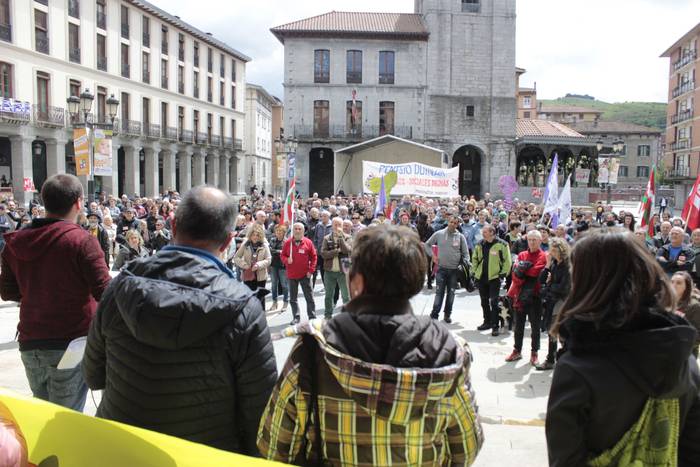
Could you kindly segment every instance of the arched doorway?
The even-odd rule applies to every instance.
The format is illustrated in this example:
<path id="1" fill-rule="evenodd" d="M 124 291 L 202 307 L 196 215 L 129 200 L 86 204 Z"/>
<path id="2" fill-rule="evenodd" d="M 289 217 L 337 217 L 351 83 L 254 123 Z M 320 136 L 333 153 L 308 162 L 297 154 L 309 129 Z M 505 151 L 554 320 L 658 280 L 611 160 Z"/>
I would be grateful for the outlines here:
<path id="1" fill-rule="evenodd" d="M 40 191 L 43 184 L 47 178 L 47 166 L 46 145 L 43 141 L 35 140 L 32 144 L 32 162 L 33 182 L 36 190 Z"/>
<path id="2" fill-rule="evenodd" d="M 316 192 L 321 197 L 326 197 L 334 194 L 334 151 L 329 148 L 313 148 L 309 154 L 309 196 Z"/>
<path id="3" fill-rule="evenodd" d="M 452 166 L 455 167 L 459 166 L 459 192 L 460 196 L 469 196 L 473 195 L 479 197 L 481 194 L 481 175 L 482 153 L 477 147 L 470 145 L 466 145 L 459 148 L 453 155 Z"/>
<path id="4" fill-rule="evenodd" d="M 117 154 L 117 163 L 118 167 L 117 170 L 118 174 L 117 187 L 117 193 L 113 194 L 118 197 L 125 193 L 125 172 L 126 168 L 125 159 L 125 152 L 123 147 L 119 147 Z"/>
<path id="5" fill-rule="evenodd" d="M 544 187 L 547 168 L 547 161 L 543 150 L 537 146 L 525 146 L 518 154 L 516 164 L 516 178 L 520 186 L 539 187 Z"/>

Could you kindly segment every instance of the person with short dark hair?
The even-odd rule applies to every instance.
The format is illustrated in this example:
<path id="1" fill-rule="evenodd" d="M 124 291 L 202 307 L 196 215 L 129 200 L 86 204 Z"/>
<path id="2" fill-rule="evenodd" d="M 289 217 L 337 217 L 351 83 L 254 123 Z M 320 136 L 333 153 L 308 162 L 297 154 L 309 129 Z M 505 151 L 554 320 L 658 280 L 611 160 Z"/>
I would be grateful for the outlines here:
<path id="1" fill-rule="evenodd" d="M 90 388 L 104 390 L 96 416 L 137 426 L 226 450 L 252 455 L 257 455 L 255 440 L 260 417 L 276 379 L 276 366 L 270 335 L 262 308 L 254 292 L 233 277 L 233 273 L 217 258 L 231 243 L 235 206 L 230 196 L 212 186 L 198 186 L 186 193 L 176 212 L 173 224 L 173 242 L 150 257 L 132 261 L 108 288 L 91 327 L 82 366 Z"/>
<path id="2" fill-rule="evenodd" d="M 474 246 L 471 269 L 479 291 L 484 323 L 477 327 L 478 331 L 491 330 L 494 337 L 498 336 L 500 319 L 499 292 L 501 288 L 501 283 L 510 272 L 512 263 L 511 255 L 507 243 L 496 236 L 496 229 L 490 224 L 486 224 L 482 229 L 481 235 L 482 239 Z"/>
<path id="3" fill-rule="evenodd" d="M 83 410 L 87 392 L 87 386 L 79 367 L 58 370 L 57 366 L 70 342 L 79 337 L 86 336 L 100 299 L 110 280 L 109 272 L 98 240 L 75 223 L 83 208 L 83 189 L 77 177 L 66 174 L 58 174 L 47 179 L 42 186 L 41 195 L 46 207 L 46 217 L 32 220 L 28 227 L 5 235 L 6 245 L 2 253 L 2 266 L 0 274 L 0 296 L 4 300 L 21 302 L 18 329 L 20 354 L 33 396 L 79 411 Z"/>
<path id="4" fill-rule="evenodd" d="M 257 446 L 264 458 L 299 465 L 404 465 L 409 466 L 472 465 L 483 443 L 483 434 L 469 377 L 471 358 L 468 346 L 452 335 L 445 325 L 424 316 L 415 316 L 409 300 L 421 291 L 427 268 L 426 256 L 417 234 L 397 226 L 377 226 L 360 231 L 355 240 L 348 277 L 352 299 L 332 320 L 316 320 L 284 330 L 283 336 L 301 335 L 295 342 L 262 418 Z"/>
<path id="5" fill-rule="evenodd" d="M 95 211 L 92 211 L 87 214 L 87 219 L 88 223 L 86 230 L 92 235 L 97 238 L 104 253 L 105 261 L 109 268 L 110 245 L 109 234 L 102 224 L 102 217 L 99 211 Z"/>
<path id="6" fill-rule="evenodd" d="M 657 465 L 700 466 L 700 394 L 700 374 L 697 361 L 692 352 L 698 332 L 684 319 L 674 314 L 675 298 L 670 284 L 660 266 L 630 232 L 621 230 L 587 234 L 577 241 L 571 253 L 571 291 L 555 321 L 551 333 L 564 342 L 564 351 L 557 362 L 549 395 L 545 428 L 550 467 L 594 465 L 622 465 L 615 461 L 615 452 L 628 453 L 629 444 L 620 441 L 627 435 L 642 442 L 637 445 L 633 464 L 652 465 L 645 453 L 653 449 Z M 634 433 L 640 424 L 649 428 Z"/>

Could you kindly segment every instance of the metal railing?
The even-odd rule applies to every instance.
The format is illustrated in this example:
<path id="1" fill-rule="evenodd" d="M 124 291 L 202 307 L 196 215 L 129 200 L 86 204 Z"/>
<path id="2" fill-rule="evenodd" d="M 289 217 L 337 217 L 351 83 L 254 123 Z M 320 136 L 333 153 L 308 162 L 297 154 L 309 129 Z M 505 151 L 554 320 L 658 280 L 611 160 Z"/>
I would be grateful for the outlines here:
<path id="1" fill-rule="evenodd" d="M 69 51 L 69 57 L 70 61 L 76 63 L 80 63 L 81 61 L 81 50 L 78 46 L 78 48 L 70 48 Z"/>
<path id="2" fill-rule="evenodd" d="M 140 121 L 128 120 L 121 120 L 121 133 L 127 136 L 133 136 L 137 137 L 142 135 L 142 126 Z"/>
<path id="3" fill-rule="evenodd" d="M 149 47 L 150 49 L 150 34 L 147 32 L 143 32 L 142 35 L 142 45 L 145 47 Z"/>
<path id="4" fill-rule="evenodd" d="M 234 139 L 234 144 L 233 146 L 234 150 L 242 151 L 242 140 L 240 139 Z"/>
<path id="5" fill-rule="evenodd" d="M 144 123 L 144 133 L 147 138 L 153 139 L 157 139 L 161 137 L 161 125 L 157 124 Z"/>
<path id="6" fill-rule="evenodd" d="M 104 57 L 99 57 L 98 55 L 97 60 L 97 69 L 103 71 L 107 71 L 107 60 L 106 56 Z"/>
<path id="7" fill-rule="evenodd" d="M 213 96 L 211 92 L 208 92 L 207 94 L 207 98 L 208 102 L 212 102 L 213 98 Z"/>
<path id="8" fill-rule="evenodd" d="M 143 70 L 142 73 L 142 81 L 145 83 L 150 84 L 150 72 L 146 70 Z"/>
<path id="9" fill-rule="evenodd" d="M 212 135 L 210 144 L 213 146 L 221 146 L 221 137 L 218 135 Z"/>
<path id="10" fill-rule="evenodd" d="M 674 151 L 679 150 L 688 149 L 693 146 L 692 145 L 692 141 L 689 139 L 683 139 L 685 140 L 680 140 L 675 142 L 671 144 L 671 150 Z"/>
<path id="11" fill-rule="evenodd" d="M 178 138 L 179 141 L 183 143 L 188 143 L 190 144 L 194 142 L 194 134 L 192 130 L 181 129 L 179 133 Z"/>
<path id="12" fill-rule="evenodd" d="M 697 50 L 692 50 L 682 56 L 678 61 L 674 62 L 673 66 L 674 72 L 685 66 L 695 61 L 697 57 Z"/>
<path id="13" fill-rule="evenodd" d="M 122 63 L 121 68 L 121 76 L 126 78 L 130 78 L 130 65 L 126 63 Z"/>
<path id="14" fill-rule="evenodd" d="M 166 41 L 162 41 L 161 48 L 161 53 L 167 55 L 168 53 L 168 42 Z"/>
<path id="15" fill-rule="evenodd" d="M 47 54 L 49 54 L 49 41 L 48 37 L 39 35 L 35 37 L 36 51 Z"/>
<path id="16" fill-rule="evenodd" d="M 395 77 L 394 73 L 380 73 L 379 76 L 379 84 L 394 84 L 395 82 Z"/>
<path id="17" fill-rule="evenodd" d="M 68 14 L 72 17 L 78 19 L 80 18 L 80 5 L 79 0 L 69 0 L 68 3 Z"/>
<path id="18" fill-rule="evenodd" d="M 229 137 L 224 137 L 223 140 L 223 147 L 226 148 L 233 148 L 233 138 Z"/>
<path id="19" fill-rule="evenodd" d="M 665 178 L 691 178 L 690 167 L 685 166 L 683 167 L 677 167 L 669 169 L 665 172 Z"/>
<path id="20" fill-rule="evenodd" d="M 342 125 L 336 125 L 325 127 L 315 127 L 312 125 L 294 125 L 292 129 L 292 136 L 297 138 L 310 139 L 314 138 L 319 139 L 353 141 L 360 141 L 374 138 L 388 134 L 407 139 L 413 139 L 413 135 L 412 126 L 396 126 L 389 128 L 378 126 L 363 126 L 352 129 Z"/>
<path id="21" fill-rule="evenodd" d="M 180 47 L 178 50 L 178 60 L 180 61 L 184 61 L 184 49 Z"/>
<path id="22" fill-rule="evenodd" d="M 98 11 L 97 13 L 96 11 L 96 17 L 97 27 L 101 29 L 106 29 L 106 14 Z"/>
<path id="23" fill-rule="evenodd" d="M 0 24 L 0 40 L 11 42 L 12 38 L 12 26 L 9 24 Z"/>
<path id="24" fill-rule="evenodd" d="M 31 119 L 31 113 L 28 111 L 24 111 L 4 110 L 2 106 L 0 106 L 0 121 L 13 124 L 20 125 L 25 125 L 29 123 Z"/>
<path id="25" fill-rule="evenodd" d="M 67 114 L 67 122 L 69 126 L 73 127 L 77 127 L 84 126 L 86 120 L 90 123 L 108 123 L 105 121 L 99 121 L 101 120 L 105 120 L 105 117 L 98 117 L 91 113 L 88 113 L 86 119 L 82 113 L 82 111 L 74 115 Z"/>
<path id="26" fill-rule="evenodd" d="M 163 137 L 167 140 L 173 141 L 177 141 L 178 137 L 177 127 L 166 127 L 164 133 Z"/>
<path id="27" fill-rule="evenodd" d="M 163 89 L 167 89 L 168 87 L 168 78 L 165 76 L 161 76 L 161 86 Z"/>
<path id="28" fill-rule="evenodd" d="M 362 82 L 362 72 L 360 71 L 347 71 L 346 74 L 346 83 L 351 84 L 361 84 Z"/>
<path id="29" fill-rule="evenodd" d="M 314 76 L 314 83 L 329 83 L 330 79 L 330 74 L 328 73 L 315 73 Z"/>
<path id="30" fill-rule="evenodd" d="M 61 127 L 65 127 L 65 112 L 64 108 L 58 107 L 37 105 L 33 105 L 34 121 L 38 126 Z"/>
<path id="31" fill-rule="evenodd" d="M 462 12 L 477 13 L 481 12 L 480 11 L 480 2 L 472 3 L 468 3 L 462 2 Z"/>
<path id="32" fill-rule="evenodd" d="M 671 121 L 672 124 L 676 124 L 690 119 L 693 118 L 694 114 L 693 109 L 689 109 L 685 111 L 684 111 L 672 116 Z"/>
<path id="33" fill-rule="evenodd" d="M 130 33 L 129 35 L 130 31 L 129 24 L 122 23 L 121 26 L 121 37 L 127 39 L 129 39 Z"/>
<path id="34" fill-rule="evenodd" d="M 203 132 L 197 132 L 196 137 L 196 144 L 198 144 L 202 145 L 207 144 L 207 133 Z"/>
<path id="35" fill-rule="evenodd" d="M 688 81 L 673 89 L 672 96 L 673 98 L 677 98 L 681 95 L 694 90 L 695 88 L 695 82 L 694 80 L 692 81 Z"/>
<path id="36" fill-rule="evenodd" d="M 184 83 L 183 81 L 179 81 L 178 84 L 178 91 L 180 94 L 184 94 Z"/>

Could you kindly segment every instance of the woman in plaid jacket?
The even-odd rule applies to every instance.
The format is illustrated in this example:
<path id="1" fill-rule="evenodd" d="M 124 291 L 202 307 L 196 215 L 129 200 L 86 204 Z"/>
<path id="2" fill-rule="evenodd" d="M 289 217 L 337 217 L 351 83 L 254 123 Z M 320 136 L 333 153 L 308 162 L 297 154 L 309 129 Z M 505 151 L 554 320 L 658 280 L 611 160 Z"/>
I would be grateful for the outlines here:
<path id="1" fill-rule="evenodd" d="M 286 363 L 263 415 L 258 435 L 258 448 L 264 458 L 302 465 L 366 466 L 472 465 L 483 442 L 483 435 L 469 378 L 471 358 L 468 347 L 458 342 L 444 325 L 425 316 L 414 316 L 408 300 L 421 290 L 426 273 L 427 261 L 418 236 L 395 227 L 379 226 L 361 232 L 355 240 L 349 274 L 349 286 L 352 299 L 340 314 L 328 321 L 316 320 L 284 330 L 284 335 L 300 334 Z"/>

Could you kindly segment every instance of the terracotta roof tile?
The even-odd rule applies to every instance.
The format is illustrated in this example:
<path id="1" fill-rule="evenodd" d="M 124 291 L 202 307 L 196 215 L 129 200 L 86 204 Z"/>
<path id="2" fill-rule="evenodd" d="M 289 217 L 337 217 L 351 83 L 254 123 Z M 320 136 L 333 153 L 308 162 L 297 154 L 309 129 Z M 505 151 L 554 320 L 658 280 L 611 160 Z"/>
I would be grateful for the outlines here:
<path id="1" fill-rule="evenodd" d="M 400 36 L 427 39 L 429 34 L 421 16 L 417 14 L 395 13 L 337 12 L 333 11 L 328 13 L 300 20 L 272 28 L 271 31 L 282 43 L 285 36 L 300 34 L 311 35 L 331 35 L 336 34 L 341 35 L 354 34 L 367 35 Z"/>
<path id="2" fill-rule="evenodd" d="M 560 123 L 546 120 L 524 119 L 518 119 L 516 123 L 516 132 L 517 138 L 532 136 L 561 137 L 565 137 L 584 138 L 584 136 L 576 131 Z"/>

